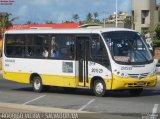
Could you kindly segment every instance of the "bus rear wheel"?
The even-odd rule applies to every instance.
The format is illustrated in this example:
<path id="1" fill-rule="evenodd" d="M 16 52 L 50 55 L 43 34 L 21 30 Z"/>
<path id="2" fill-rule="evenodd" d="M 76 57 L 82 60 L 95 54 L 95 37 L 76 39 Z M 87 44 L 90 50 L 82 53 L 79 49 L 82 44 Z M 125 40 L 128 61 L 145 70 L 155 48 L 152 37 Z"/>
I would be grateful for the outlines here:
<path id="1" fill-rule="evenodd" d="M 35 76 L 33 79 L 32 84 L 34 92 L 35 92 L 39 93 L 43 91 L 43 87 L 41 79 L 39 76 Z"/>
<path id="2" fill-rule="evenodd" d="M 102 80 L 95 80 L 93 85 L 93 89 L 92 87 L 94 93 L 97 97 L 101 97 L 105 96 L 106 91 L 106 87 L 104 81 Z"/>
<path id="3" fill-rule="evenodd" d="M 130 94 L 133 96 L 138 96 L 143 92 L 143 88 L 139 88 L 141 89 L 133 89 L 129 90 Z"/>

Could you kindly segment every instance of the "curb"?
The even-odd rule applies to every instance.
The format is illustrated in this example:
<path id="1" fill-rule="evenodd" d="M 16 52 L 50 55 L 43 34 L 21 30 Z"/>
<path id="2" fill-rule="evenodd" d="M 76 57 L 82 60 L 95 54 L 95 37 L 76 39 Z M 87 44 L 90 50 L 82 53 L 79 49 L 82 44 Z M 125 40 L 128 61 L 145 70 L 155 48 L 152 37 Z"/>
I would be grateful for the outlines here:
<path id="1" fill-rule="evenodd" d="M 138 119 L 140 118 L 129 116 L 130 115 L 126 116 L 118 115 L 103 113 L 96 113 L 92 112 L 80 111 L 68 109 L 64 109 L 48 107 L 37 106 L 29 105 L 16 104 L 10 103 L 0 103 L 0 116 L 1 114 L 0 119 L 3 113 L 4 114 L 13 115 L 15 114 L 16 116 L 16 112 L 18 114 L 29 113 L 27 114 L 32 113 L 44 113 L 48 114 L 46 113 L 53 114 L 57 113 L 64 114 L 70 114 L 68 113 L 73 114 L 78 114 L 78 117 L 78 118 L 83 119 L 107 119 L 105 118 L 112 119 Z M 9 118 L 5 118 L 3 119 L 7 119 Z M 76 119 L 77 119 L 77 117 L 75 118 Z M 43 117 L 42 119 L 44 119 Z"/>
<path id="2" fill-rule="evenodd" d="M 29 105 L 18 104 L 8 103 L 0 103 L 0 112 L 33 112 L 48 113 L 54 113 L 52 112 L 56 113 L 55 112 L 59 113 L 57 112 L 72 113 L 86 113 L 88 112 L 82 111 L 73 110 L 69 109 L 62 109 L 58 108 L 46 107 L 37 106 Z"/>

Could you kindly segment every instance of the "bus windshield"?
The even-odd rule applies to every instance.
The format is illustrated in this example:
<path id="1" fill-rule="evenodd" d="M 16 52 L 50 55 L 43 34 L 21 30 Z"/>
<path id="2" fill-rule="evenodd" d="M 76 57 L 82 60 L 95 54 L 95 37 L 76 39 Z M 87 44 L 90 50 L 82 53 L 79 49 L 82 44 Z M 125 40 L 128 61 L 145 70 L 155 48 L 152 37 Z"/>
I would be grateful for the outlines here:
<path id="1" fill-rule="evenodd" d="M 115 31 L 113 32 L 109 32 L 103 33 L 103 36 L 108 46 L 112 56 L 115 61 L 121 63 L 137 64 L 138 63 L 149 63 L 153 61 L 152 55 L 151 54 L 144 41 L 144 40 L 140 34 L 136 32 L 126 31 Z"/>

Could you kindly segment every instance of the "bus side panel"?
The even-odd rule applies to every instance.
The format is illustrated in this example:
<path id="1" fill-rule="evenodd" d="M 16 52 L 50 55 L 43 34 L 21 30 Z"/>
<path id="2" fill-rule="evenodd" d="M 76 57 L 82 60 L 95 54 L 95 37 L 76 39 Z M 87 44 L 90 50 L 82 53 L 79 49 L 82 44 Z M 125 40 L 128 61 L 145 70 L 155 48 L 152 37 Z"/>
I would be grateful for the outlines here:
<path id="1" fill-rule="evenodd" d="M 23 73 L 11 72 L 7 72 L 3 71 L 2 75 L 3 73 L 3 78 L 7 80 L 15 81 L 21 83 L 25 83 L 29 84 L 30 83 L 29 78 L 30 78 L 30 74 L 28 73 Z"/>
<path id="2" fill-rule="evenodd" d="M 95 77 L 101 77 L 104 81 L 106 85 L 106 90 L 111 90 L 111 85 L 112 87 L 111 83 L 112 85 L 112 75 L 111 71 L 107 68 L 106 67 L 94 62 L 90 61 L 89 60 L 88 67 L 88 72 L 89 78 L 89 82 L 91 82 L 91 79 Z"/>
<path id="3" fill-rule="evenodd" d="M 41 76 L 43 84 L 46 85 L 55 86 L 70 87 L 76 87 L 75 78 L 75 76 L 71 76 L 57 75 L 48 75 L 43 74 L 39 75 Z"/>
<path id="4" fill-rule="evenodd" d="M 15 58 L 4 58 L 4 63 L 3 65 L 4 69 L 3 74 L 4 78 L 9 80 L 18 82 L 23 83 L 29 83 L 31 74 L 35 73 L 39 75 L 41 77 L 43 85 L 60 86 L 70 87 L 74 87 L 76 86 L 76 82 L 75 69 L 75 61 L 60 60 L 44 59 L 33 59 Z"/>

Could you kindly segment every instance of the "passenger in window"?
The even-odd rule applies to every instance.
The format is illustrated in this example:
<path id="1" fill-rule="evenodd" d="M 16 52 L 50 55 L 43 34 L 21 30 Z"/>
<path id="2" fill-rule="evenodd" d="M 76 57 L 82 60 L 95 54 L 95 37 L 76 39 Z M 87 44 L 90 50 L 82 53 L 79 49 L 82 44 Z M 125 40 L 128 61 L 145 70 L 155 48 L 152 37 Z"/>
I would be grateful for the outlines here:
<path id="1" fill-rule="evenodd" d="M 59 51 L 57 50 L 53 50 L 53 53 L 52 51 L 51 57 L 58 58 L 59 58 Z"/>
<path id="2" fill-rule="evenodd" d="M 70 47 L 70 52 L 69 59 L 74 59 L 74 47 L 73 43 Z"/>
<path id="3" fill-rule="evenodd" d="M 30 47 L 28 47 L 26 55 L 29 56 L 33 55 L 32 54 L 32 51 Z"/>
<path id="4" fill-rule="evenodd" d="M 43 55 L 43 57 L 47 58 L 49 54 L 48 51 L 48 49 L 46 48 L 44 48 Z"/>
<path id="5" fill-rule="evenodd" d="M 52 37 L 51 43 L 52 47 L 51 52 L 51 57 L 58 58 L 59 57 L 59 53 L 58 46 L 55 40 L 55 37 Z"/>

